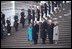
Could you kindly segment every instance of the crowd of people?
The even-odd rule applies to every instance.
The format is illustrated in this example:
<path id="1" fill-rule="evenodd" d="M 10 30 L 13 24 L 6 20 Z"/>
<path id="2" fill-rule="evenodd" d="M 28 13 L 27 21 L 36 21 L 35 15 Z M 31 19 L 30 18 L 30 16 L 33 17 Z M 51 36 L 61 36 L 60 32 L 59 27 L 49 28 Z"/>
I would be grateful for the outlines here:
<path id="1" fill-rule="evenodd" d="M 35 11 L 34 8 L 32 9 L 29 8 L 28 10 L 28 14 L 27 18 L 28 22 L 29 25 L 27 30 L 28 38 L 29 41 L 34 41 L 34 44 L 37 44 L 38 42 L 38 38 L 39 32 L 40 30 L 40 36 L 42 40 L 42 44 L 45 44 L 45 42 L 48 34 L 49 43 L 52 44 L 53 44 L 53 39 L 55 43 L 57 43 L 59 34 L 58 24 L 58 20 L 54 20 L 47 16 L 47 14 L 51 14 L 50 11 L 51 11 L 51 7 L 50 3 L 52 2 L 52 9 L 53 13 L 54 11 L 54 7 L 59 6 L 60 7 L 63 1 L 59 2 L 61 1 L 52 1 L 51 2 L 49 1 L 48 0 L 48 5 L 45 3 L 40 6 L 40 9 L 38 5 Z M 5 32 L 5 23 L 6 23 L 7 23 L 6 30 L 8 34 L 9 36 L 11 32 L 11 25 L 10 27 L 11 23 L 9 19 L 6 20 L 6 22 L 5 21 L 5 13 L 4 15 L 2 11 L 1 14 L 1 36 L 3 40 L 3 32 Z M 21 9 L 22 12 L 19 14 L 21 15 L 20 22 L 21 23 L 23 28 L 25 27 L 25 22 L 26 18 L 24 17 L 26 17 L 24 11 L 24 9 Z M 19 18 L 18 20 L 18 16 L 17 13 L 14 17 L 14 27 L 16 31 L 18 31 L 18 27 L 19 23 L 18 24 Z M 37 21 L 40 21 L 40 18 L 42 22 L 37 23 L 39 22 Z M 50 7 L 49 8 L 49 9 L 46 8 Z M 49 12 L 47 12 L 48 9 Z M 45 18 L 44 16 L 45 14 Z M 41 15 L 41 19 L 40 17 Z M 54 4 L 54 2 L 55 2 L 55 3 Z M 34 6 L 33 5 L 33 7 L 34 7 Z"/>
<path id="2" fill-rule="evenodd" d="M 59 32 L 57 19 L 53 19 L 53 20 L 49 18 L 45 17 L 48 19 L 42 18 L 43 22 L 37 23 L 37 21 L 34 21 L 34 25 L 33 22 L 31 22 L 27 30 L 28 36 L 28 40 L 30 41 L 34 41 L 34 44 L 37 44 L 38 42 L 39 30 L 40 32 L 40 37 L 42 40 L 42 44 L 45 44 L 45 42 L 48 36 L 49 42 L 50 44 L 54 44 L 53 43 L 57 44 L 57 41 L 59 37 Z"/>

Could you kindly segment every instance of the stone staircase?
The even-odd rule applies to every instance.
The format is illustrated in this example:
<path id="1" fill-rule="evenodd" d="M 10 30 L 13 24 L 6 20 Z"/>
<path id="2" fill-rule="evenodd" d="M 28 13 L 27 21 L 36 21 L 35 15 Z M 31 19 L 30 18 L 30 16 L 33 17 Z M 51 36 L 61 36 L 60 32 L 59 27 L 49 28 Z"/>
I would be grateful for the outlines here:
<path id="1" fill-rule="evenodd" d="M 17 32 L 14 31 L 14 28 L 12 28 L 11 36 L 4 36 L 6 37 L 2 40 L 1 41 L 1 48 L 71 48 L 71 15 L 67 16 L 64 16 L 64 13 L 65 12 L 69 13 L 67 11 L 69 10 L 66 11 L 61 11 L 56 17 L 61 15 L 62 16 L 63 16 L 62 18 L 58 19 L 59 23 L 59 37 L 58 44 L 51 44 L 47 43 L 50 41 L 48 41 L 49 39 L 46 40 L 46 44 L 41 44 L 42 41 L 41 40 L 39 36 L 38 43 L 37 45 L 34 45 L 32 41 L 28 41 L 27 37 L 27 33 L 26 30 L 28 26 L 26 24 L 25 28 L 21 28 L 23 27 L 19 26 L 19 31 Z"/>

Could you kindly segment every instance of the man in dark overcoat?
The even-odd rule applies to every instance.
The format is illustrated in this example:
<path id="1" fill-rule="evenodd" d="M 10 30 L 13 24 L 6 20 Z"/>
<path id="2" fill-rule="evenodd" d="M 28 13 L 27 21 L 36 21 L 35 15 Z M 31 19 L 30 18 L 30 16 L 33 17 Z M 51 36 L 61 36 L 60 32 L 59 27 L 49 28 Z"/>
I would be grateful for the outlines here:
<path id="1" fill-rule="evenodd" d="M 11 25 L 10 27 L 11 23 L 10 20 L 7 19 L 6 21 L 7 25 L 7 32 L 10 36 L 11 30 Z"/>
<path id="2" fill-rule="evenodd" d="M 44 10 L 44 6 L 42 4 L 41 6 L 41 16 L 43 19 Z"/>
<path id="3" fill-rule="evenodd" d="M 18 16 L 16 14 L 14 17 L 14 26 L 16 31 L 18 31 Z"/>
<path id="4" fill-rule="evenodd" d="M 42 40 L 42 44 L 45 44 L 46 36 L 47 31 L 46 26 L 47 28 L 47 22 L 45 20 L 42 24 L 41 22 L 40 32 L 40 36 Z"/>
<path id="5" fill-rule="evenodd" d="M 5 14 L 1 12 L 1 17 L 2 23 L 5 27 Z"/>
<path id="6" fill-rule="evenodd" d="M 48 4 L 44 3 L 44 9 L 45 15 L 47 18 L 47 5 Z"/>
<path id="7" fill-rule="evenodd" d="M 54 12 L 54 9 L 55 5 L 54 1 L 51 1 L 52 5 L 52 12 Z"/>
<path id="8" fill-rule="evenodd" d="M 48 10 L 50 15 L 51 8 L 50 1 L 48 1 L 48 7 L 49 9 Z"/>
<path id="9" fill-rule="evenodd" d="M 23 11 L 25 10 L 23 8 L 22 11 L 20 15 L 21 15 L 20 22 L 21 24 L 22 22 L 22 26 L 24 29 L 25 21 L 25 15 Z"/>
<path id="10" fill-rule="evenodd" d="M 40 11 L 37 7 L 37 13 L 36 11 L 37 15 L 37 21 L 41 20 L 40 19 Z"/>
<path id="11" fill-rule="evenodd" d="M 47 32 L 49 40 L 49 43 L 52 44 L 53 44 L 53 30 L 54 24 L 52 22 L 48 22 Z"/>
<path id="12" fill-rule="evenodd" d="M 33 7 L 32 9 L 32 16 L 33 22 L 35 19 L 35 11 Z"/>
<path id="13" fill-rule="evenodd" d="M 28 24 L 32 23 L 31 22 L 32 17 L 31 13 L 31 9 L 28 9 L 28 15 L 27 20 L 28 18 Z"/>
<path id="14" fill-rule="evenodd" d="M 34 44 L 37 44 L 38 38 L 39 26 L 36 22 L 35 22 L 33 26 L 33 35 L 32 33 L 33 37 Z"/>

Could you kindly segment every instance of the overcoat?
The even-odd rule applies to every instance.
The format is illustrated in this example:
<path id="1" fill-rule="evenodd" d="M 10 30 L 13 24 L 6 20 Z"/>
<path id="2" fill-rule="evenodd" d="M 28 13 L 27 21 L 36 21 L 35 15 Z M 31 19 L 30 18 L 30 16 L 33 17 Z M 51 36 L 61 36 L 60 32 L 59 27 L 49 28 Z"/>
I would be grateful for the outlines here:
<path id="1" fill-rule="evenodd" d="M 53 29 L 53 40 L 58 40 L 59 36 L 59 30 L 58 26 L 55 26 Z"/>
<path id="2" fill-rule="evenodd" d="M 32 41 L 32 31 L 33 29 L 30 25 L 27 30 L 28 38 L 29 41 Z"/>
<path id="3" fill-rule="evenodd" d="M 39 26 L 38 24 L 34 25 L 33 26 L 33 40 L 39 39 L 38 38 Z"/>

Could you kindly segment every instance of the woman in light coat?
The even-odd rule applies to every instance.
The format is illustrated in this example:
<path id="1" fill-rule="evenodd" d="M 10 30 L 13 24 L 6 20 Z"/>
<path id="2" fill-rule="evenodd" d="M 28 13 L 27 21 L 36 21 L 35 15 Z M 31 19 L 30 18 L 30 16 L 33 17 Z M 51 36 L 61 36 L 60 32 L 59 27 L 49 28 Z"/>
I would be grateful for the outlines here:
<path id="1" fill-rule="evenodd" d="M 55 43 L 56 45 L 59 38 L 59 31 L 58 22 L 56 20 L 54 23 L 53 34 L 53 40 Z"/>

